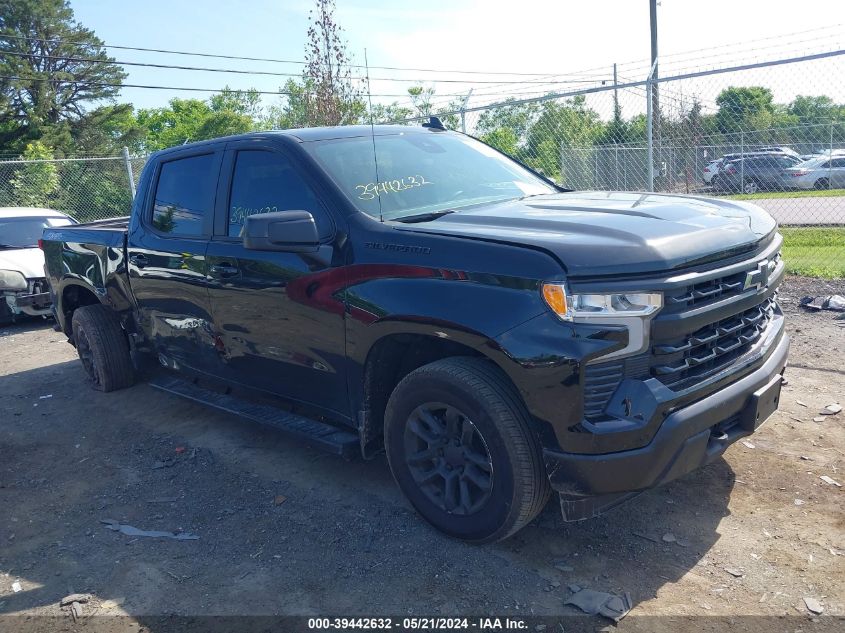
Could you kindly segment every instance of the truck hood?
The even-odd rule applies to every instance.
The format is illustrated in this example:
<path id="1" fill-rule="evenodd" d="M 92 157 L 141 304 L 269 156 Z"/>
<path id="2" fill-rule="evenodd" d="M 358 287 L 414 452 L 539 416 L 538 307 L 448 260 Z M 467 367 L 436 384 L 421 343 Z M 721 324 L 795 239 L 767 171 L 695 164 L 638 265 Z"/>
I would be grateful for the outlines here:
<path id="1" fill-rule="evenodd" d="M 21 249 L 0 249 L 0 270 L 11 270 L 21 272 L 28 279 L 44 277 L 44 256 L 42 251 L 37 248 L 25 248 Z"/>
<path id="2" fill-rule="evenodd" d="M 758 206 L 739 201 L 664 194 L 620 192 L 572 192 L 538 196 L 464 209 L 429 222 L 397 226 L 402 230 L 497 241 L 543 249 L 556 256 L 571 276 L 588 276 L 666 271 L 748 250 L 765 238 L 770 237 L 778 224 Z"/>

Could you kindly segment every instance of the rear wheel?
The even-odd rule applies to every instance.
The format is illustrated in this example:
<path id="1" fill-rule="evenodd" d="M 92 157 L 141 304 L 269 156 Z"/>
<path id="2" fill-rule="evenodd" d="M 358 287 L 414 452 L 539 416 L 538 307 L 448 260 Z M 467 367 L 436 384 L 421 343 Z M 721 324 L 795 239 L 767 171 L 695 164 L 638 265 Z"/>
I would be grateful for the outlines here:
<path id="1" fill-rule="evenodd" d="M 529 415 L 513 387 L 495 366 L 486 361 L 474 358 L 449 358 L 418 368 L 399 383 L 390 398 L 385 414 L 385 442 L 389 464 L 399 486 L 412 504 L 427 521 L 450 536 L 473 542 L 490 542 L 508 537 L 526 525 L 542 510 L 550 494 L 549 482 L 544 468 L 541 449 L 528 424 Z"/>
<path id="2" fill-rule="evenodd" d="M 829 189 L 829 182 L 827 178 L 821 178 L 816 180 L 814 184 L 814 190 L 824 190 Z"/>
<path id="3" fill-rule="evenodd" d="M 117 316 L 108 308 L 102 305 L 90 305 L 78 308 L 73 312 L 72 325 L 74 342 L 80 359 L 93 387 L 98 390 L 107 392 L 131 386 L 134 381 L 134 372 L 127 340 Z"/>
<path id="4" fill-rule="evenodd" d="M 756 194 L 759 190 L 759 185 L 755 180 L 751 179 L 747 179 L 743 185 L 743 193 L 748 194 Z"/>

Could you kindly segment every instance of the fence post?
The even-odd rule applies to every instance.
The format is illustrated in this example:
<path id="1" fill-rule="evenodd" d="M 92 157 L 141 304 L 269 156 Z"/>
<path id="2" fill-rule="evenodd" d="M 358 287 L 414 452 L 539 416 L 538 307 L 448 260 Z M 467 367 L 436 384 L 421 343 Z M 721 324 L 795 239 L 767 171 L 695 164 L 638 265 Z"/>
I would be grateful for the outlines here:
<path id="1" fill-rule="evenodd" d="M 460 111 L 461 129 L 462 133 L 466 134 L 466 108 L 473 91 L 472 87 L 466 96 L 463 100 L 461 104 Z"/>
<path id="2" fill-rule="evenodd" d="M 740 192 L 744 193 L 745 178 L 744 177 L 745 170 L 744 155 L 745 151 L 744 144 L 744 131 L 740 130 L 740 158 L 741 156 L 740 165 Z"/>
<path id="3" fill-rule="evenodd" d="M 614 166 L 615 184 L 614 188 L 619 191 L 619 178 L 618 169 L 619 165 L 618 156 L 618 144 L 614 141 L 614 153 L 615 157 Z"/>
<path id="4" fill-rule="evenodd" d="M 829 146 L 830 154 L 828 162 L 829 169 L 828 180 L 828 189 L 833 189 L 832 168 L 834 157 L 833 153 L 833 149 L 834 127 L 833 122 L 831 119 L 830 130 L 830 144 Z"/>
<path id="5" fill-rule="evenodd" d="M 136 190 L 134 178 L 133 170 L 130 158 L 128 147 L 124 146 L 122 154 L 123 154 L 123 158 L 128 177 L 130 190 L 133 202 L 136 194 Z"/>

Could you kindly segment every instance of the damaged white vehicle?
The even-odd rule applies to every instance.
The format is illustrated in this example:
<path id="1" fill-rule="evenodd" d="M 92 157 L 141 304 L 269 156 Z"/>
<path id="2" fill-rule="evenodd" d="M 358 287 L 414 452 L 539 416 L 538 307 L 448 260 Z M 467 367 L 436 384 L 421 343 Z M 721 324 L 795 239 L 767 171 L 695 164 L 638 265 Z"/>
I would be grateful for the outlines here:
<path id="1" fill-rule="evenodd" d="M 44 272 L 44 256 L 38 245 L 43 229 L 76 224 L 73 219 L 59 211 L 37 208 L 8 207 L 0 209 L 0 323 L 14 321 L 19 315 L 45 316 L 51 315 L 51 300 Z"/>

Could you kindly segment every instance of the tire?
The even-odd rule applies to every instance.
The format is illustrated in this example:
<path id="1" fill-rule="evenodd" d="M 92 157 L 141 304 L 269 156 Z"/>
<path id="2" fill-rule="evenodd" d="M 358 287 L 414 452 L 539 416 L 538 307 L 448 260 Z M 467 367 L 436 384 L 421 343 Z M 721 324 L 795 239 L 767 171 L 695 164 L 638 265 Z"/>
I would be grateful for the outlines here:
<path id="1" fill-rule="evenodd" d="M 511 536 L 537 516 L 549 499 L 550 487 L 539 443 L 529 428 L 529 415 L 514 387 L 494 365 L 482 359 L 458 357 L 440 360 L 419 368 L 405 377 L 390 395 L 385 414 L 385 444 L 388 461 L 397 484 L 420 515 L 439 530 L 453 537 L 475 543 L 493 542 Z"/>
<path id="2" fill-rule="evenodd" d="M 814 182 L 813 188 L 816 190 L 825 190 L 829 189 L 829 184 L 827 178 L 821 178 Z"/>
<path id="3" fill-rule="evenodd" d="M 104 305 L 90 305 L 78 308 L 73 312 L 72 323 L 73 339 L 79 356 L 88 377 L 94 389 L 105 392 L 109 392 L 131 386 L 134 382 L 134 372 L 127 339 L 116 315 Z"/>
<path id="4" fill-rule="evenodd" d="M 742 193 L 747 194 L 754 194 L 760 192 L 760 186 L 755 180 L 751 179 L 747 179 L 743 185 L 742 189 Z"/>

